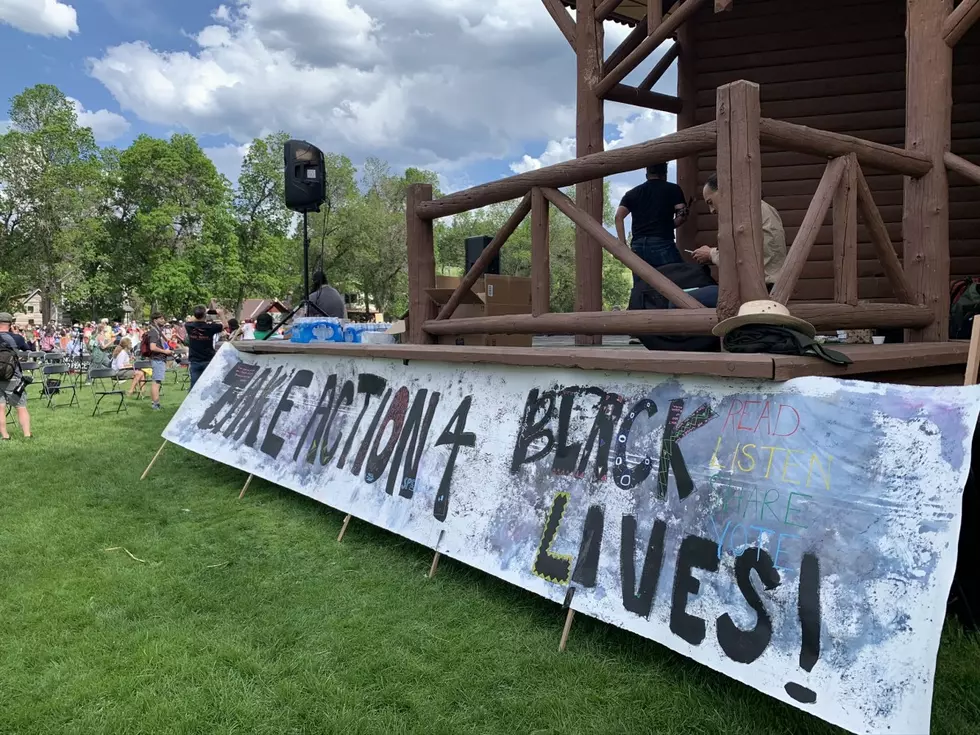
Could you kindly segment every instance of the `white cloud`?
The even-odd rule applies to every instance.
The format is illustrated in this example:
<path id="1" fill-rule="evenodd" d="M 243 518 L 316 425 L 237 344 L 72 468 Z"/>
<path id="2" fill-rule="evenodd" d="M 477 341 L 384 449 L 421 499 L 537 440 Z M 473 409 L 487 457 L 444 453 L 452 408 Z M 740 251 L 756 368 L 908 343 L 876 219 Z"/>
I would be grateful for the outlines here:
<path id="1" fill-rule="evenodd" d="M 114 46 L 90 62 L 91 74 L 107 87 L 123 108 L 150 122 L 203 134 L 226 134 L 239 144 L 280 129 L 361 161 L 372 154 L 387 159 L 393 166 L 418 165 L 448 171 L 470 161 L 515 156 L 521 140 L 559 138 L 574 133 L 574 56 L 542 5 L 521 0 L 417 0 L 411 4 L 381 0 L 334 0 L 306 4 L 295 0 L 237 0 L 213 12 L 214 24 L 192 31 L 197 47 L 189 51 L 167 51 L 138 41 Z"/>
<path id="2" fill-rule="evenodd" d="M 0 23 L 6 23 L 24 32 L 38 35 L 66 37 L 73 33 L 78 33 L 77 16 L 74 7 L 56 0 L 0 0 Z"/>
<path id="3" fill-rule="evenodd" d="M 249 144 L 238 145 L 234 144 L 227 144 L 222 146 L 203 148 L 204 152 L 214 163 L 218 171 L 226 177 L 233 185 L 237 183 L 244 157 L 249 149 Z"/>
<path id="4" fill-rule="evenodd" d="M 82 126 L 91 128 L 96 141 L 105 142 L 114 140 L 128 131 L 130 127 L 130 123 L 125 117 L 105 109 L 101 109 L 97 111 L 90 111 L 85 109 L 81 102 L 74 98 L 68 97 L 69 102 L 74 106 L 78 123 Z"/>
<path id="5" fill-rule="evenodd" d="M 560 140 L 552 140 L 547 143 L 545 149 L 539 157 L 532 157 L 525 153 L 521 160 L 510 164 L 509 168 L 516 174 L 539 169 L 543 167 L 563 162 L 575 158 L 576 141 L 575 137 L 566 137 Z"/>

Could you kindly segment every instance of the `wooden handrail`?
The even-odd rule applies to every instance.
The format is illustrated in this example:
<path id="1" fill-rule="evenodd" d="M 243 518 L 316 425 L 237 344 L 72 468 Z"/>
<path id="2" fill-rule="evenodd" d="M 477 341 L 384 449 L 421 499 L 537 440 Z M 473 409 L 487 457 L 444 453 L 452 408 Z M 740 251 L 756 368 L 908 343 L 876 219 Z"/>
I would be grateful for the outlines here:
<path id="1" fill-rule="evenodd" d="M 538 316 L 527 314 L 426 321 L 422 328 L 431 335 L 480 334 L 530 334 L 534 335 L 557 334 L 575 335 L 579 334 L 632 335 L 654 334 L 665 335 L 708 335 L 719 320 L 714 309 L 671 309 L 612 312 L 549 313 Z M 920 328 L 931 323 L 934 314 L 929 307 L 916 305 L 881 303 L 851 305 L 827 303 L 794 303 L 789 306 L 794 315 L 807 321 L 819 330 L 887 328 Z"/>
<path id="2" fill-rule="evenodd" d="M 760 136 L 762 144 L 790 151 L 810 154 L 826 158 L 843 156 L 849 153 L 855 153 L 860 163 L 877 169 L 919 178 L 932 170 L 932 160 L 923 153 L 872 142 L 852 136 L 815 129 L 792 123 L 762 117 L 760 121 Z"/>
<path id="3" fill-rule="evenodd" d="M 435 319 L 444 320 L 450 318 L 458 306 L 463 296 L 470 291 L 475 283 L 485 272 L 489 265 L 509 238 L 525 218 L 531 209 L 531 195 L 529 192 L 521 201 L 516 208 L 462 279 L 447 302 L 443 306 Z"/>
<path id="4" fill-rule="evenodd" d="M 880 262 L 884 269 L 895 297 L 904 304 L 917 304 L 916 299 L 893 245 L 885 223 L 875 202 L 870 188 L 863 172 L 859 167 L 857 172 L 858 204 L 862 220 L 867 230 Z"/>
<path id="5" fill-rule="evenodd" d="M 980 0 L 962 0 L 958 6 L 952 11 L 945 21 L 943 29 L 945 43 L 950 47 L 954 47 L 974 24 L 980 21 Z"/>
<path id="6" fill-rule="evenodd" d="M 639 169 L 659 163 L 664 163 L 714 148 L 717 139 L 716 124 L 712 121 L 646 142 L 592 154 L 467 189 L 427 202 L 419 202 L 416 215 L 425 219 L 435 219 L 518 198 L 537 186 L 559 188 Z"/>
<path id="7" fill-rule="evenodd" d="M 788 304 L 813 245 L 824 222 L 845 169 L 846 158 L 834 158 L 827 166 L 795 239 L 788 253 L 780 275 L 772 291 L 772 299 L 783 304 Z"/>
<path id="8" fill-rule="evenodd" d="M 975 183 L 980 184 L 980 167 L 961 157 L 951 152 L 944 153 L 944 161 L 948 170 L 953 171 L 969 179 Z"/>
<path id="9" fill-rule="evenodd" d="M 704 309 L 703 305 L 686 293 L 669 279 L 647 263 L 630 249 L 607 231 L 601 224 L 575 205 L 566 195 L 556 189 L 542 188 L 542 194 L 553 204 L 577 225 L 586 231 L 606 250 L 644 281 L 656 290 L 676 306 L 687 309 Z"/>
<path id="10" fill-rule="evenodd" d="M 662 20 L 654 32 L 642 40 L 639 44 L 625 59 L 609 70 L 595 87 L 594 91 L 597 96 L 604 98 L 614 85 L 619 83 L 641 63 L 656 48 L 675 33 L 680 26 L 693 16 L 706 4 L 707 0 L 685 0 L 676 10 Z"/>

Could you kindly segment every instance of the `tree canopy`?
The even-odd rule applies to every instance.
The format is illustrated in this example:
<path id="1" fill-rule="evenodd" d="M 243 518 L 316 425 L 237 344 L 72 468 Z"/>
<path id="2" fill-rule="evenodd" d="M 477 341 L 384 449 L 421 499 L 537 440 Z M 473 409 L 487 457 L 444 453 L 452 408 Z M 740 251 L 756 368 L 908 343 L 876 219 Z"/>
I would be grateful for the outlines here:
<path id="1" fill-rule="evenodd" d="M 54 85 L 36 85 L 13 98 L 9 109 L 10 129 L 0 136 L 0 308 L 16 308 L 23 295 L 35 288 L 43 293 L 43 320 L 48 321 L 54 304 L 77 319 L 122 316 L 123 303 L 130 302 L 144 317 L 152 308 L 183 316 L 195 304 L 215 300 L 232 312 L 247 298 L 299 299 L 302 295 L 302 230 L 300 218 L 285 207 L 283 199 L 283 145 L 290 137 L 283 131 L 250 142 L 236 183 L 223 178 L 192 134 L 174 134 L 167 140 L 141 135 L 123 150 L 97 146 L 91 130 L 79 124 L 74 105 Z M 405 205 L 407 187 L 413 183 L 438 184 L 436 173 L 413 168 L 398 173 L 380 159 L 368 159 L 359 167 L 341 153 L 326 153 L 327 198 L 320 211 L 309 216 L 311 269 L 321 269 L 336 288 L 388 314 L 402 314 L 408 304 Z M 462 275 L 465 237 L 495 234 L 517 203 L 510 201 L 436 222 L 436 266 L 442 274 Z M 554 210 L 551 219 L 552 310 L 571 311 L 574 305 L 574 224 Z M 530 276 L 530 218 L 516 230 L 502 251 L 502 274 Z M 604 266 L 603 296 L 607 308 L 627 303 L 631 281 L 627 270 L 607 256 Z M 608 199 L 604 219 L 610 224 L 612 214 Z"/>

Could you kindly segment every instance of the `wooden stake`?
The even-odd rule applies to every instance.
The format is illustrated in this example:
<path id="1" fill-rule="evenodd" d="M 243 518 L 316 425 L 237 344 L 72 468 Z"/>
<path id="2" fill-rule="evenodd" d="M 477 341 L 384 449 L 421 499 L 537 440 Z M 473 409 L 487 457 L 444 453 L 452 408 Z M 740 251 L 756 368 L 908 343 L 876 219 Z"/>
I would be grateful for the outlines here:
<path id="1" fill-rule="evenodd" d="M 559 652 L 564 652 L 566 648 L 567 643 L 575 612 L 573 609 L 569 608 L 567 612 L 565 622 L 561 636 L 559 647 Z"/>
<path id="2" fill-rule="evenodd" d="M 147 476 L 150 470 L 161 454 L 168 442 L 166 439 L 160 447 L 154 456 L 144 472 L 140 478 L 140 481 L 144 480 Z"/>
<path id="3" fill-rule="evenodd" d="M 349 524 L 352 518 L 352 515 L 348 514 L 345 518 L 343 522 L 342 527 L 339 534 L 337 539 L 338 543 L 342 542 L 342 541 L 347 530 Z"/>
<path id="4" fill-rule="evenodd" d="M 973 323 L 964 385 L 969 386 L 978 384 L 978 371 L 980 371 L 980 318 L 975 317 Z"/>
<path id="5" fill-rule="evenodd" d="M 430 568 L 428 575 L 429 579 L 433 578 L 437 570 L 438 566 L 441 556 L 441 552 L 435 552 Z"/>
<path id="6" fill-rule="evenodd" d="M 254 476 L 250 473 L 238 497 L 239 501 L 243 498 Z"/>

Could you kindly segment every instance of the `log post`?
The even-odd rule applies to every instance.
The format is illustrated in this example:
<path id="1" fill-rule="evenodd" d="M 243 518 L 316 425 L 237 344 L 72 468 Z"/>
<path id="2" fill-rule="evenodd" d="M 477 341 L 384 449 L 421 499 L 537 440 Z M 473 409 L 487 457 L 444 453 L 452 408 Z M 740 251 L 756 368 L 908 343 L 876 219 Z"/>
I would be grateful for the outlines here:
<path id="1" fill-rule="evenodd" d="M 693 127 L 696 123 L 696 113 L 697 81 L 695 30 L 694 25 L 685 24 L 678 30 L 678 43 L 674 46 L 679 49 L 677 77 L 677 95 L 683 105 L 677 116 L 677 127 L 678 131 Z M 701 198 L 701 193 L 698 178 L 698 164 L 699 154 L 695 153 L 677 159 L 677 182 L 687 198 Z M 677 230 L 677 243 L 681 251 L 695 249 L 698 229 L 698 220 L 697 207 L 692 207 L 687 222 Z"/>
<path id="2" fill-rule="evenodd" d="M 761 197 L 761 157 L 759 137 L 760 101 L 759 85 L 746 81 L 739 81 L 718 88 L 717 95 L 718 153 L 719 267 L 719 313 L 728 317 L 736 312 L 742 302 L 767 299 L 764 273 Z"/>
<path id="3" fill-rule="evenodd" d="M 604 114 L 602 97 L 595 90 L 603 75 L 603 45 L 604 35 L 602 23 L 596 16 L 597 0 L 578 0 L 576 5 L 577 93 L 576 158 L 603 151 L 604 145 Z M 576 311 L 597 311 L 602 309 L 602 247 L 584 228 L 576 226 Z M 578 184 L 576 188 L 576 203 L 579 208 L 601 223 L 603 218 L 604 199 L 603 180 L 600 178 Z M 582 345 L 601 344 L 602 336 L 584 336 L 576 337 L 576 343 Z"/>
<path id="4" fill-rule="evenodd" d="M 550 312 L 550 278 L 550 205 L 539 188 L 534 188 L 531 193 L 531 272 L 532 294 L 532 315 L 537 316 Z"/>
<path id="5" fill-rule="evenodd" d="M 648 35 L 654 33 L 661 23 L 663 14 L 663 5 L 662 0 L 647 0 L 647 31 Z"/>
<path id="6" fill-rule="evenodd" d="M 834 289 L 836 303 L 856 305 L 858 301 L 858 279 L 857 200 L 858 188 L 857 177 L 859 168 L 856 155 L 852 153 L 844 158 L 844 170 L 833 200 L 833 243 Z"/>
<path id="7" fill-rule="evenodd" d="M 409 325 L 408 334 L 409 342 L 413 344 L 432 343 L 432 338 L 423 330 L 423 324 L 436 316 L 436 306 L 425 290 L 435 287 L 435 269 L 433 227 L 433 220 L 423 219 L 418 216 L 416 210 L 420 203 L 432 200 L 433 187 L 428 184 L 413 184 L 408 187 L 406 211 L 407 251 L 409 290 Z"/>
<path id="8" fill-rule="evenodd" d="M 953 0 L 907 0 L 907 45 L 906 148 L 928 155 L 933 167 L 921 178 L 906 178 L 904 188 L 903 235 L 904 241 L 904 267 L 913 290 L 920 302 L 933 308 L 936 320 L 931 326 L 909 332 L 909 340 L 916 342 L 946 341 L 948 334 L 949 285 L 950 272 L 948 182 L 944 156 L 950 149 L 952 96 L 952 50 L 944 38 L 944 24 L 953 7 Z"/>

